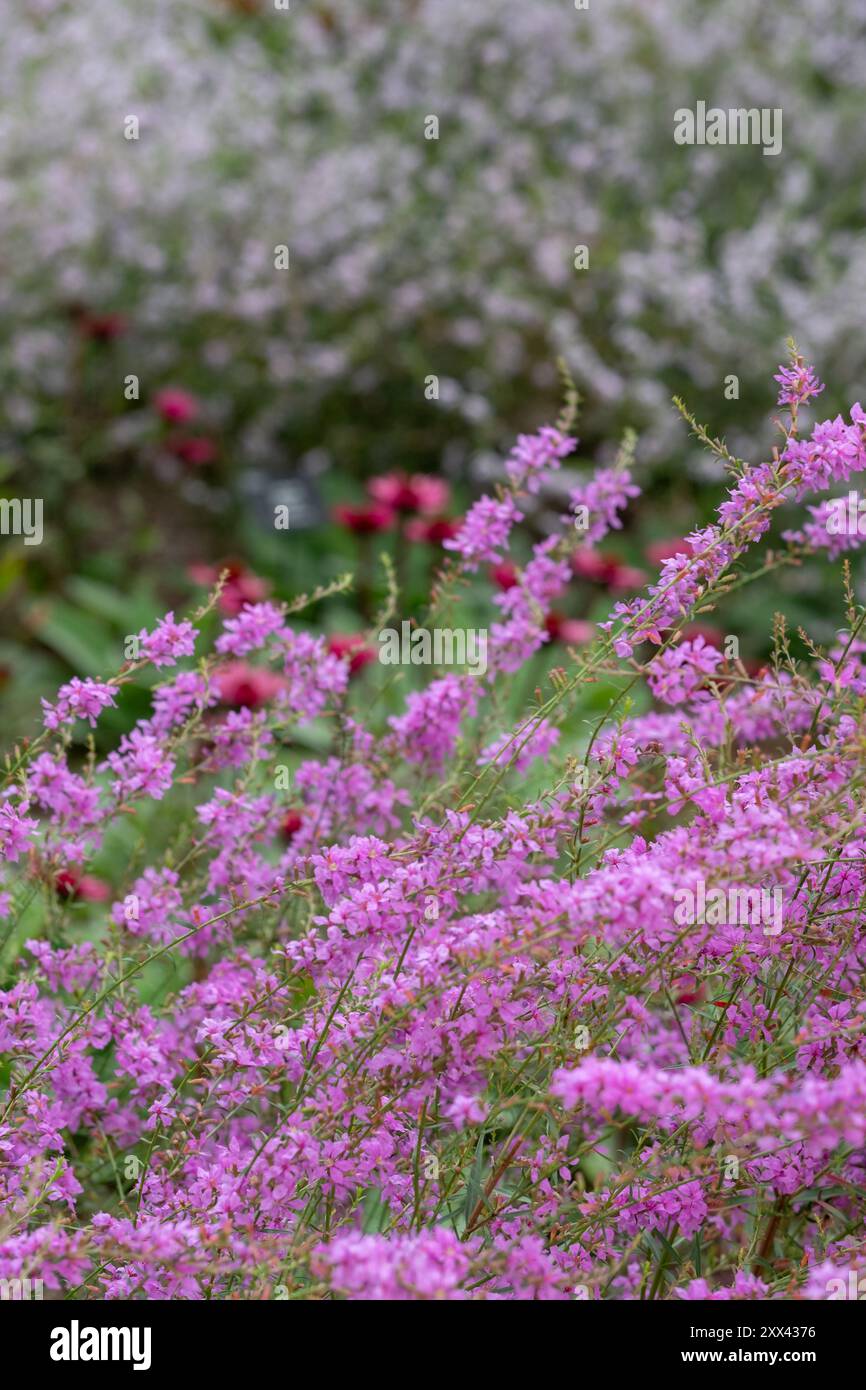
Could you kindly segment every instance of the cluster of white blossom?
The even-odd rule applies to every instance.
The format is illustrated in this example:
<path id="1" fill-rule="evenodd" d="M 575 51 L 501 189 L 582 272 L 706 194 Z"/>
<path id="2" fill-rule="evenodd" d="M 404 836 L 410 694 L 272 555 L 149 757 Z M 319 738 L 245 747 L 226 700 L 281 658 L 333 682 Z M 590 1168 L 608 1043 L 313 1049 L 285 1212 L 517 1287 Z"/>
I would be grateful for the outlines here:
<path id="1" fill-rule="evenodd" d="M 368 431 L 387 455 L 387 433 L 418 423 L 420 449 L 526 420 L 526 400 L 535 389 L 540 412 L 556 387 L 554 358 L 564 352 L 592 407 L 583 437 L 630 422 L 644 428 L 647 456 L 663 457 L 672 446 L 671 391 L 686 390 L 706 418 L 725 427 L 724 377 L 738 375 L 740 432 L 765 416 L 764 380 L 790 330 L 842 393 L 857 385 L 866 356 L 866 251 L 861 206 L 866 157 L 866 12 L 846 0 L 593 0 L 582 10 L 568 0 L 373 0 L 344 6 L 329 0 L 293 0 L 288 11 L 262 0 L 0 0 L 2 112 L 0 116 L 0 355 L 7 415 L 20 435 L 41 424 L 45 401 L 66 396 L 76 364 L 69 321 L 77 306 L 128 319 L 120 356 L 125 370 L 141 371 L 144 393 L 170 381 L 206 390 L 244 456 L 265 457 L 279 441 L 341 443 L 332 426 L 338 400 L 364 440 L 364 402 L 403 400 L 391 426 L 371 410 Z M 776 159 L 756 148 L 684 147 L 673 141 L 674 111 L 702 100 L 723 107 L 782 108 L 785 145 Z M 423 393 L 429 376 L 438 378 L 438 415 Z M 288 247 L 289 270 L 275 269 L 275 246 Z M 577 245 L 588 247 L 588 269 L 574 268 Z"/>

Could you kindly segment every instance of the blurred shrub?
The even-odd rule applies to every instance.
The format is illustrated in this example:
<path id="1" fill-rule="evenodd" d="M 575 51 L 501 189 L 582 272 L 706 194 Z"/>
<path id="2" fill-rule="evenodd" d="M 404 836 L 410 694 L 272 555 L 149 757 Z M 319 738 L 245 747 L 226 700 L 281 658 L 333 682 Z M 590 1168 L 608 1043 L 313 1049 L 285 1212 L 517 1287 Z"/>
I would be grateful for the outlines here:
<path id="1" fill-rule="evenodd" d="M 152 0 L 146 8 L 127 0 L 0 0 L 4 109 L 0 155 L 0 215 L 4 228 L 0 357 L 4 379 L 5 467 L 72 483 L 139 447 L 137 411 L 122 395 L 125 374 L 139 374 L 143 402 L 168 383 L 202 394 L 229 463 L 266 464 L 322 447 L 346 470 L 437 464 L 446 449 L 457 467 L 469 437 L 493 442 L 544 417 L 556 393 L 554 357 L 563 350 L 592 405 L 583 423 L 585 446 L 629 423 L 643 430 L 643 457 L 680 461 L 687 446 L 668 404 L 673 391 L 686 391 L 700 416 L 741 451 L 763 431 L 764 381 L 790 331 L 841 393 L 824 404 L 836 408 L 861 376 L 866 353 L 862 314 L 866 267 L 860 203 L 866 160 L 866 14 L 843 0 L 790 0 L 782 7 L 737 0 L 609 0 L 579 12 L 566 0 L 504 6 L 499 0 L 375 0 L 357 6 L 297 2 L 287 14 L 265 0 Z M 682 148 L 673 142 L 673 111 L 701 99 L 720 106 L 782 107 L 784 151 L 770 159 L 757 148 Z M 723 378 L 740 376 L 740 402 L 724 401 Z M 590 269 L 574 270 L 575 245 L 589 246 Z M 289 247 L 290 270 L 274 269 L 275 246 Z M 439 377 L 439 403 L 424 399 L 427 376 Z M 129 115 L 139 119 L 139 139 L 124 138 Z M 429 115 L 439 118 L 438 139 L 424 138 Z"/>

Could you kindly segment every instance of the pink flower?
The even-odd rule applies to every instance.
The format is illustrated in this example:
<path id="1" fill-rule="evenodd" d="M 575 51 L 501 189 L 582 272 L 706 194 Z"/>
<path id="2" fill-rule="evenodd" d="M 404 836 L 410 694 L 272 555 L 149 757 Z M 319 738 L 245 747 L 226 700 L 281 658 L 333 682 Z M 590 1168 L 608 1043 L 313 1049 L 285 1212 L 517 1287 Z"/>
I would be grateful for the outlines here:
<path id="1" fill-rule="evenodd" d="M 108 343 L 113 341 L 127 331 L 128 321 L 124 315 L 112 312 L 92 314 L 87 311 L 83 311 L 78 319 L 78 327 L 83 336 L 91 339 L 96 342 Z"/>
<path id="2" fill-rule="evenodd" d="M 221 612 L 230 615 L 237 615 L 245 605 L 256 603 L 265 598 L 270 587 L 265 581 L 251 572 L 241 563 L 234 561 L 227 561 L 219 565 L 206 565 L 198 564 L 190 566 L 188 573 L 190 578 L 194 583 L 211 587 L 216 584 L 220 574 L 227 571 L 227 578 L 221 592 L 218 605 Z"/>
<path id="3" fill-rule="evenodd" d="M 188 621 L 175 622 L 173 612 L 169 612 L 157 625 L 153 632 L 149 633 L 143 628 L 139 634 L 140 647 L 143 658 L 149 660 L 157 667 L 176 665 L 179 658 L 194 655 L 196 631 Z"/>
<path id="4" fill-rule="evenodd" d="M 185 424 L 195 419 L 199 412 L 199 405 L 195 396 L 180 388 L 169 387 L 158 391 L 154 397 L 154 405 L 159 415 L 166 423 L 177 424 Z"/>
<path id="5" fill-rule="evenodd" d="M 666 703 L 674 704 L 690 698 L 705 683 L 705 677 L 714 673 L 722 659 L 720 653 L 705 642 L 701 635 L 691 640 L 685 640 L 657 655 L 649 668 L 647 679 L 654 696 Z"/>
<path id="6" fill-rule="evenodd" d="M 198 435 L 169 441 L 169 446 L 174 454 L 184 462 L 192 467 L 203 467 L 211 463 L 216 459 L 218 451 L 215 443 L 210 437 Z"/>
<path id="7" fill-rule="evenodd" d="M 433 516 L 442 511 L 448 503 L 450 492 L 447 482 L 435 476 L 420 474 L 410 476 L 404 472 L 396 472 L 371 478 L 366 486 L 370 496 L 390 510 L 403 513 L 419 513 L 425 516 Z"/>
<path id="8" fill-rule="evenodd" d="M 394 511 L 383 505 L 374 503 L 360 506 L 338 506 L 334 508 L 334 519 L 343 527 L 358 536 L 375 534 L 392 529 L 395 522 Z"/>
<path id="9" fill-rule="evenodd" d="M 614 590 L 626 590 L 640 587 L 647 579 L 645 572 L 622 563 L 616 556 L 587 548 L 581 548 L 571 555 L 571 566 L 576 576 L 603 585 Z"/>
<path id="10" fill-rule="evenodd" d="M 217 640 L 216 647 L 218 652 L 243 657 L 252 651 L 266 648 L 270 638 L 284 630 L 284 613 L 278 605 L 271 603 L 245 604 L 237 617 L 226 620 L 223 633 Z"/>
<path id="11" fill-rule="evenodd" d="M 803 404 L 812 397 L 824 391 L 825 387 L 818 379 L 813 368 L 798 359 L 790 366 L 781 366 L 774 378 L 780 385 L 778 404 L 793 406 Z"/>
<path id="12" fill-rule="evenodd" d="M 280 833 L 283 839 L 286 843 L 290 843 L 291 841 L 302 827 L 304 818 L 302 811 L 292 808 L 285 813 L 280 826 Z"/>
<path id="13" fill-rule="evenodd" d="M 551 640 L 560 642 L 570 646 L 582 645 L 592 640 L 595 635 L 595 628 L 593 624 L 583 619 L 573 619 L 555 611 L 550 611 L 545 620 L 545 629 Z"/>
<path id="14" fill-rule="evenodd" d="M 456 1096 L 445 1108 L 445 1112 L 451 1120 L 455 1129 L 462 1130 L 468 1124 L 481 1123 L 486 1115 L 486 1108 L 481 1098 L 474 1095 L 462 1094 Z"/>
<path id="15" fill-rule="evenodd" d="M 72 898 L 82 901 L 97 902 L 106 901 L 110 895 L 110 890 L 107 884 L 92 876 L 83 873 L 76 868 L 72 867 L 59 871 L 55 876 L 55 888 L 60 898 Z"/>
<path id="16" fill-rule="evenodd" d="M 493 566 L 490 571 L 490 578 L 497 587 L 503 591 L 507 591 L 519 583 L 519 573 L 517 567 L 513 564 L 505 561 Z"/>
<path id="17" fill-rule="evenodd" d="M 627 507 L 629 500 L 640 495 L 640 490 L 632 481 L 630 473 L 626 469 L 601 468 L 588 481 L 570 492 L 570 503 L 582 542 L 587 546 L 593 546 L 613 529 L 621 529 L 622 525 L 619 513 Z"/>
<path id="18" fill-rule="evenodd" d="M 500 560 L 502 551 L 506 548 L 512 527 L 523 518 L 512 499 L 508 497 L 499 501 L 483 495 L 470 509 L 463 521 L 457 536 L 444 540 L 444 548 L 456 552 L 461 556 L 464 570 L 473 572 L 484 562 L 496 563 Z"/>
<path id="19" fill-rule="evenodd" d="M 562 459 L 572 453 L 577 445 L 577 440 L 550 426 L 544 426 L 535 435 L 518 435 L 517 442 L 505 463 L 505 470 L 513 486 L 534 493 L 539 492 L 545 473 L 559 470 Z"/>
<path id="20" fill-rule="evenodd" d="M 10 862 L 17 862 L 21 853 L 27 848 L 29 838 L 38 826 L 38 821 L 23 814 L 27 809 L 27 803 L 21 803 L 17 809 L 7 800 L 0 804 L 0 856 Z"/>
<path id="21" fill-rule="evenodd" d="M 345 634 L 333 634 L 328 638 L 327 649 L 333 655 L 339 658 L 348 658 L 350 675 L 356 675 L 363 667 L 377 660 L 377 653 L 375 649 L 365 643 L 363 635 L 359 633 L 349 633 Z"/>
<path id="22" fill-rule="evenodd" d="M 97 718 L 103 708 L 116 706 L 115 691 L 111 685 L 88 678 L 83 680 L 75 677 L 58 690 L 56 706 L 42 698 L 45 728 L 56 729 L 62 724 L 69 723 L 80 717 L 88 720 L 91 727 L 95 727 Z"/>
<path id="23" fill-rule="evenodd" d="M 237 707 L 256 708 L 272 700 L 285 686 L 285 680 L 265 667 L 253 667 L 242 661 L 232 661 L 216 669 L 214 676 L 214 684 L 222 703 Z"/>
<path id="24" fill-rule="evenodd" d="M 442 546 L 446 540 L 451 540 L 459 533 L 462 522 L 460 518 L 441 517 L 432 519 L 417 517 L 407 521 L 405 529 L 406 536 L 411 540 L 425 543 L 434 546 Z"/>

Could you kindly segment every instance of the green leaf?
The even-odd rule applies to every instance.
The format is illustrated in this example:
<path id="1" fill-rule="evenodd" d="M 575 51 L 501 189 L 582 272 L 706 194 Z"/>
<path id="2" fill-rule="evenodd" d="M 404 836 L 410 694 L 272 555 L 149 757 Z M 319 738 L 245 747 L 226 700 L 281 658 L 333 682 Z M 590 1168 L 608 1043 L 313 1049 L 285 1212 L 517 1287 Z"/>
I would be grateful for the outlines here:
<path id="1" fill-rule="evenodd" d="M 482 1131 L 479 1136 L 474 1163 L 472 1167 L 467 1185 L 464 1203 L 464 1215 L 465 1223 L 469 1222 L 481 1197 L 484 1162 L 485 1133 Z"/>
<path id="2" fill-rule="evenodd" d="M 56 601 L 33 622 L 33 630 L 39 641 L 65 659 L 78 674 L 89 676 L 104 676 L 115 671 L 122 661 L 122 651 L 116 638 L 107 632 L 104 623 L 61 601 Z"/>

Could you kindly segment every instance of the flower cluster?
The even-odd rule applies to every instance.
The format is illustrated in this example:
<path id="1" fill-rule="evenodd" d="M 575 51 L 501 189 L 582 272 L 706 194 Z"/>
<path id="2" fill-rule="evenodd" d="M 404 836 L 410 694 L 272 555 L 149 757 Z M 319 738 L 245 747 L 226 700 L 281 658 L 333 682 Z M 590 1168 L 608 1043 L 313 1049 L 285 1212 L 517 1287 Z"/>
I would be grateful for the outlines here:
<path id="1" fill-rule="evenodd" d="M 866 610 L 849 597 L 845 626 L 828 652 L 784 642 L 756 675 L 688 630 L 700 610 L 725 604 L 733 563 L 740 588 L 789 558 L 811 560 L 808 540 L 750 561 L 779 504 L 838 481 L 866 462 L 863 412 L 795 433 L 796 404 L 775 459 L 740 472 L 713 525 L 692 535 L 642 597 L 617 608 L 611 627 L 545 673 L 515 714 L 513 671 L 544 644 L 583 540 L 563 524 L 521 564 L 508 550 L 520 496 L 559 464 L 568 437 L 548 430 L 520 441 L 506 485 L 474 507 L 431 596 L 431 623 L 486 558 L 510 567 L 492 596 L 491 663 L 485 675 L 441 674 L 387 706 L 388 674 L 375 662 L 350 683 L 351 647 L 335 650 L 291 609 L 263 598 L 222 613 L 215 649 L 172 613 L 141 639 L 141 661 L 124 667 L 124 682 L 155 666 L 150 708 L 99 761 L 79 715 L 98 725 L 118 687 L 92 679 L 63 685 L 37 737 L 6 764 L 0 812 L 0 902 L 3 918 L 0 1048 L 10 1084 L 0 1108 L 0 1275 L 110 1298 L 586 1299 L 830 1297 L 863 1229 L 866 1128 L 866 835 L 863 722 L 866 693 Z M 248 696 L 229 698 L 226 663 L 244 668 Z"/>

